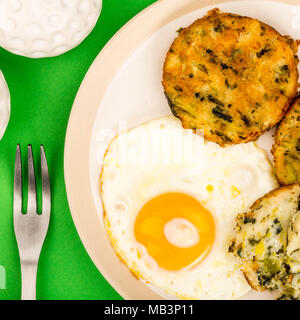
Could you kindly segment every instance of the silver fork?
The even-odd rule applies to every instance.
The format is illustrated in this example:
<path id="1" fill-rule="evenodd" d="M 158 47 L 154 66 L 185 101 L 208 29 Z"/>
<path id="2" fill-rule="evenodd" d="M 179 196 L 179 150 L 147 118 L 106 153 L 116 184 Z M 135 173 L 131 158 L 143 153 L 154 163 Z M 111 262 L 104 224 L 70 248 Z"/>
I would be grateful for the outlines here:
<path id="1" fill-rule="evenodd" d="M 43 146 L 40 147 L 41 157 L 42 194 L 42 214 L 37 214 L 36 184 L 32 148 L 28 145 L 28 198 L 27 213 L 22 215 L 22 180 L 21 157 L 20 147 L 18 144 L 16 153 L 14 183 L 14 228 L 19 250 L 22 278 L 22 300 L 36 300 L 36 284 L 37 270 L 40 253 L 47 233 L 50 218 L 51 202 L 50 183 L 47 163 Z"/>

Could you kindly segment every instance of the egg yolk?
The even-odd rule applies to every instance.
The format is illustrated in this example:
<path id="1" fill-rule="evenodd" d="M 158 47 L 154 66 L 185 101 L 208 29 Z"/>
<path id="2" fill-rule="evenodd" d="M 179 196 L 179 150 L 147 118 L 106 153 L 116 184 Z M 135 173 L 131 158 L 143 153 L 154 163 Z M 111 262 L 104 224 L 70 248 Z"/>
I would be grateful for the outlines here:
<path id="1" fill-rule="evenodd" d="M 215 238 L 215 225 L 214 220 L 210 212 L 205 208 L 194 198 L 188 195 L 180 193 L 167 193 L 158 196 L 146 203 L 137 216 L 134 227 L 134 233 L 136 240 L 146 248 L 148 253 L 157 263 L 162 268 L 169 270 L 179 270 L 190 265 L 198 259 L 203 260 L 207 255 L 211 249 Z"/>

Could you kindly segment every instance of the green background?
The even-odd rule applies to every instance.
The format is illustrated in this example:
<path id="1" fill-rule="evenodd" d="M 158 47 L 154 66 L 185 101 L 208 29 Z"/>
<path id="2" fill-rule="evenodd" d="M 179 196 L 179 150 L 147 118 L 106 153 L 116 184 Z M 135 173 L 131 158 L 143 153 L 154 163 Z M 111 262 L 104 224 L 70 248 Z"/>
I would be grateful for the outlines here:
<path id="1" fill-rule="evenodd" d="M 64 181 L 63 163 L 65 135 L 69 116 L 76 93 L 90 65 L 103 47 L 118 29 L 139 12 L 156 0 L 103 0 L 103 6 L 100 18 L 93 32 L 76 48 L 58 57 L 43 59 L 30 59 L 12 54 L 0 48 L 0 65 L 10 90 L 12 107 L 10 122 L 3 138 L 0 142 L 0 264 L 6 268 L 6 290 L 0 289 L 0 300 L 20 299 L 21 289 L 21 277 L 18 251 L 13 229 L 13 176 L 15 152 L 17 144 L 21 144 L 23 159 L 25 158 L 27 145 L 32 143 L 34 150 L 34 156 L 38 157 L 40 144 L 44 144 L 49 167 L 52 193 L 52 208 L 50 226 L 41 255 L 39 266 L 37 283 L 37 299 L 122 299 L 110 286 L 96 268 L 83 247 L 73 223 L 68 205 Z"/>

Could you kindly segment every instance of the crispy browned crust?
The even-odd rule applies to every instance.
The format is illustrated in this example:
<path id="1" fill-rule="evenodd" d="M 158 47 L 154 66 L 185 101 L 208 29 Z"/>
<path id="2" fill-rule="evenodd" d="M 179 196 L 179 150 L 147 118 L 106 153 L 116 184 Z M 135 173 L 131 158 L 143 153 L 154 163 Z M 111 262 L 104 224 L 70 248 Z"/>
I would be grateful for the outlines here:
<path id="1" fill-rule="evenodd" d="M 283 185 L 293 184 L 296 183 L 300 183 L 300 96 L 297 96 L 293 102 L 290 108 L 276 130 L 274 140 L 274 144 L 272 150 L 275 166 L 274 166 L 276 175 L 279 182 Z"/>
<path id="2" fill-rule="evenodd" d="M 245 214 L 248 216 L 246 217 L 254 217 L 256 214 L 255 210 L 256 210 L 261 207 L 262 202 L 267 199 L 276 197 L 278 195 L 282 192 L 286 191 L 291 190 L 298 185 L 299 187 L 299 184 L 295 184 L 291 185 L 287 185 L 279 187 L 271 191 L 255 201 L 251 206 L 249 209 L 249 211 L 247 213 L 243 213 L 237 215 L 236 220 L 237 224 L 241 218 L 245 216 Z"/>
<path id="3" fill-rule="evenodd" d="M 219 9 L 214 9 L 202 18 L 196 21 L 190 26 L 181 30 L 167 54 L 164 65 L 162 82 L 168 102 L 174 115 L 181 119 L 184 128 L 204 131 L 205 138 L 222 146 L 253 141 L 280 121 L 297 93 L 299 76 L 297 67 L 299 60 L 296 54 L 299 43 L 289 37 L 280 35 L 275 29 L 258 20 L 229 13 L 220 13 Z"/>
<path id="4" fill-rule="evenodd" d="M 253 211 L 260 207 L 262 202 L 266 199 L 272 198 L 277 196 L 278 195 L 282 192 L 294 189 L 297 185 L 298 186 L 300 185 L 296 183 L 297 184 L 282 186 L 277 188 L 271 191 L 262 197 L 255 201 L 251 207 L 250 206 L 250 211 Z"/>
<path id="5" fill-rule="evenodd" d="M 262 288 L 259 284 L 257 280 L 257 277 L 253 277 L 254 272 L 258 269 L 258 266 L 256 262 L 253 262 L 247 261 L 243 263 L 240 268 L 243 273 L 246 280 L 251 287 L 253 289 L 257 291 L 265 291 L 265 288 Z"/>
<path id="6" fill-rule="evenodd" d="M 107 212 L 104 201 L 103 200 L 102 194 L 103 188 L 103 176 L 104 166 L 102 166 L 99 179 L 100 193 L 100 197 L 102 201 L 103 214 L 103 218 L 104 226 L 106 230 L 110 243 L 115 253 L 119 259 L 129 270 L 132 275 L 138 280 L 143 280 L 147 283 L 149 283 L 144 277 L 137 269 L 135 265 L 129 266 L 124 257 L 124 253 L 119 249 L 117 243 L 118 243 L 118 239 L 117 239 L 113 236 L 109 226 L 111 224 L 110 223 L 107 217 Z M 109 143 L 109 144 L 104 154 L 103 159 L 105 159 L 106 158 L 111 145 L 117 139 L 118 135 L 116 135 Z M 130 130 L 126 130 L 127 132 Z"/>

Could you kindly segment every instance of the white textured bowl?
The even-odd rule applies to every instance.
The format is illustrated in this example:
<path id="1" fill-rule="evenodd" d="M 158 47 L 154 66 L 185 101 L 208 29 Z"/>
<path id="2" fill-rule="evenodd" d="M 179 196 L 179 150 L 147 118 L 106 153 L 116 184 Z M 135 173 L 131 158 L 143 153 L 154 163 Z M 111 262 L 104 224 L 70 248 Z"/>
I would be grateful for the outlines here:
<path id="1" fill-rule="evenodd" d="M 101 11 L 102 5 L 102 0 L 4 0 L 0 0 L 0 45 L 9 51 L 16 54 L 33 58 L 37 58 L 55 56 L 65 53 L 80 44 L 89 34 L 93 29 L 97 21 Z"/>

